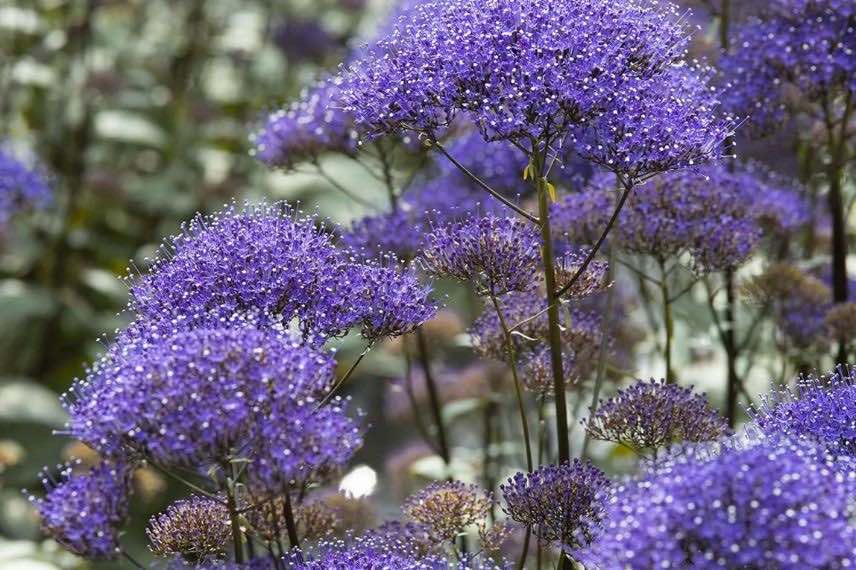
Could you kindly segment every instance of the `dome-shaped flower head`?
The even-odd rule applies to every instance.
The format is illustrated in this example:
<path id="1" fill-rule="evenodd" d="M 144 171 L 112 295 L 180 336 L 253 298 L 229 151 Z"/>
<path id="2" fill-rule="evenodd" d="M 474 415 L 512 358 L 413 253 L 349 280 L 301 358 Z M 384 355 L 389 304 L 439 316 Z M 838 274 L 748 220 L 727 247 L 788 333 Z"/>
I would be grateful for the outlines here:
<path id="1" fill-rule="evenodd" d="M 175 556 L 180 556 L 189 562 L 200 562 L 210 557 L 217 558 L 224 556 L 232 535 L 228 510 L 224 502 L 205 497 L 193 496 L 173 503 L 163 512 L 152 517 L 146 529 L 146 533 L 151 551 L 158 556 L 167 558 Z"/>
<path id="2" fill-rule="evenodd" d="M 296 487 L 324 484 L 340 473 L 354 455 L 363 445 L 364 427 L 360 421 L 347 415 L 348 401 L 337 397 L 323 406 L 308 401 L 296 402 L 281 398 L 274 401 L 267 416 L 258 425 L 259 439 L 252 463 L 247 467 L 247 477 L 250 484 L 258 493 L 283 493 Z"/>
<path id="3" fill-rule="evenodd" d="M 654 472 L 615 489 L 610 500 L 607 521 L 602 536 L 588 551 L 577 554 L 577 559 L 588 567 L 637 569 L 666 568 L 689 568 L 700 570 L 747 568 L 774 568 L 783 570 L 841 568 L 849 567 L 856 556 L 856 527 L 852 524 L 853 471 L 846 477 L 835 469 L 830 460 L 813 448 L 766 441 L 747 448 L 727 448 L 715 456 L 690 454 L 678 458 Z"/>
<path id="4" fill-rule="evenodd" d="M 41 167 L 19 157 L 10 150 L 0 146 L 0 232 L 6 226 L 12 215 L 26 207 L 43 208 L 52 201 L 52 190 L 47 176 Z"/>
<path id="5" fill-rule="evenodd" d="M 689 252 L 696 271 L 707 272 L 734 269 L 746 261 L 759 245 L 765 228 L 781 233 L 798 227 L 805 215 L 792 213 L 793 208 L 801 209 L 802 204 L 797 195 L 783 185 L 774 185 L 772 176 L 758 166 L 746 167 L 717 162 L 660 175 L 633 191 L 620 215 L 614 237 L 625 250 L 665 260 Z M 595 197 L 606 205 L 607 213 L 611 212 L 615 197 L 615 182 L 610 175 L 594 177 L 583 194 L 567 196 L 558 210 L 559 228 L 563 229 L 576 222 L 590 224 L 592 228 L 605 227 L 604 213 L 591 210 L 580 220 L 581 213 L 571 209 L 579 203 L 595 203 Z"/>
<path id="6" fill-rule="evenodd" d="M 341 78 L 327 78 L 304 90 L 299 99 L 288 107 L 277 111 L 268 116 L 264 124 L 252 137 L 255 155 L 268 166 L 292 169 L 301 162 L 317 160 L 322 153 L 335 151 L 353 155 L 357 149 L 357 137 L 350 114 L 343 110 L 339 100 L 342 83 Z"/>
<path id="7" fill-rule="evenodd" d="M 767 435 L 785 434 L 790 437 L 807 439 L 824 446 L 832 453 L 856 454 L 856 374 L 850 369 L 842 368 L 834 373 L 821 376 L 810 375 L 799 379 L 794 392 L 776 393 L 766 396 L 762 404 L 752 412 L 756 425 Z"/>
<path id="8" fill-rule="evenodd" d="M 734 131 L 734 121 L 718 111 L 719 103 L 716 92 L 711 85 L 712 69 L 683 64 L 667 67 L 662 74 L 634 80 L 628 83 L 612 99 L 606 112 L 596 120 L 589 123 L 576 135 L 579 140 L 577 149 L 581 156 L 610 171 L 618 173 L 627 181 L 637 183 L 655 174 L 672 171 L 721 158 L 723 141 Z"/>
<path id="9" fill-rule="evenodd" d="M 42 498 L 31 498 L 40 514 L 42 529 L 71 552 L 90 559 L 115 559 L 119 552 L 119 532 L 128 517 L 130 482 L 133 469 L 127 463 L 120 461 L 102 461 L 87 472 L 79 473 L 70 464 L 62 470 L 56 482 L 49 474 L 42 475 L 47 494 Z"/>
<path id="10" fill-rule="evenodd" d="M 360 286 L 362 294 L 354 299 L 363 305 L 360 321 L 363 337 L 370 340 L 376 340 L 383 337 L 395 337 L 411 332 L 435 316 L 438 307 L 431 299 L 431 288 L 421 283 L 413 269 L 401 269 L 368 264 L 363 268 L 361 276 L 362 282 Z"/>
<path id="11" fill-rule="evenodd" d="M 730 433 L 727 421 L 712 408 L 704 396 L 696 393 L 691 389 L 651 379 L 651 381 L 639 381 L 627 388 L 620 390 L 611 398 L 599 406 L 594 414 L 582 423 L 593 438 L 625 445 L 639 452 L 650 450 L 656 451 L 660 448 L 682 442 L 693 443 L 715 441 Z"/>
<path id="12" fill-rule="evenodd" d="M 484 521 L 489 513 L 492 502 L 490 494 L 477 486 L 465 484 L 459 481 L 435 482 L 410 496 L 401 507 L 407 517 L 426 526 L 439 541 L 453 541 L 470 526 Z"/>
<path id="13" fill-rule="evenodd" d="M 235 211 L 231 207 L 211 217 L 197 216 L 171 244 L 172 252 L 157 259 L 148 273 L 132 281 L 129 308 L 143 320 L 164 324 L 167 333 L 202 326 L 222 326 L 222 322 L 244 313 L 258 314 L 259 326 L 281 322 L 287 324 L 296 319 L 305 341 L 320 345 L 328 338 L 342 335 L 376 313 L 365 314 L 366 309 L 383 311 L 383 307 L 368 307 L 354 300 L 365 296 L 366 273 L 368 266 L 352 258 L 348 251 L 334 248 L 330 234 L 317 228 L 315 218 L 302 216 L 284 203 Z M 406 276 L 396 276 L 396 281 L 404 287 L 397 295 L 409 299 L 408 294 L 423 294 L 425 290 L 416 291 Z M 412 313 L 400 316 L 403 320 L 412 317 Z"/>
<path id="14" fill-rule="evenodd" d="M 592 464 L 575 460 L 571 463 L 556 465 L 550 464 L 541 467 L 531 473 L 518 473 L 500 487 L 505 503 L 504 510 L 508 516 L 517 522 L 530 527 L 539 539 L 551 543 L 558 543 L 563 550 L 572 550 L 588 544 L 597 536 L 604 517 L 605 494 L 610 484 L 605 475 Z"/>
<path id="15" fill-rule="evenodd" d="M 63 400 L 70 416 L 69 432 L 96 449 L 110 453 L 129 447 L 162 464 L 196 467 L 224 460 L 234 449 L 254 444 L 259 431 L 276 406 L 296 405 L 304 401 L 315 402 L 332 385 L 334 364 L 329 356 L 295 344 L 276 332 L 246 328 L 242 329 L 198 329 L 151 342 L 128 336 L 121 339 L 82 381 L 78 381 Z"/>
<path id="16" fill-rule="evenodd" d="M 821 114 L 824 104 L 834 120 L 839 111 L 828 103 L 840 97 L 852 97 L 856 90 L 856 34 L 853 19 L 856 9 L 850 0 L 778 0 L 767 3 L 759 15 L 737 28 L 733 52 L 724 56 L 721 65 L 730 82 L 726 103 L 739 114 L 749 117 L 751 125 L 757 130 L 768 131 L 776 127 L 786 118 L 788 110 L 799 112 L 807 111 L 813 118 Z"/>
<path id="17" fill-rule="evenodd" d="M 611 98 L 634 78 L 654 76 L 686 49 L 686 34 L 673 6 L 664 2 L 641 0 L 620 3 L 603 0 L 574 0 L 557 3 L 546 0 L 426 0 L 409 8 L 390 32 L 349 67 L 343 97 L 346 108 L 354 113 L 358 125 L 371 135 L 410 129 L 431 134 L 462 112 L 490 139 L 535 139 L 551 141 L 566 135 L 570 127 L 601 114 Z"/>
<path id="18" fill-rule="evenodd" d="M 528 222 L 513 218 L 503 218 L 492 216 L 486 216 L 435 228 L 427 237 L 420 259 L 425 270 L 433 275 L 451 277 L 471 283 L 478 294 L 496 296 L 513 291 L 522 292 L 530 290 L 537 283 L 535 278 L 540 258 L 540 238 L 537 228 Z"/>

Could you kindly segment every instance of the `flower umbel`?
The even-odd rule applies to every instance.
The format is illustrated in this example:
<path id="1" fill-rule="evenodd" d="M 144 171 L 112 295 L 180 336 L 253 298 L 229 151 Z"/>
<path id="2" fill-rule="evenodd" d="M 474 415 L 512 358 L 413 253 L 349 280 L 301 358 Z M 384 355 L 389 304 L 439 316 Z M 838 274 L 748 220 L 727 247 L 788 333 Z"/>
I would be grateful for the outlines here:
<path id="1" fill-rule="evenodd" d="M 603 494 L 610 486 L 605 474 L 591 464 L 575 460 L 571 463 L 543 466 L 531 473 L 518 473 L 500 486 L 506 506 L 504 510 L 513 520 L 530 527 L 539 539 L 552 543 L 558 542 L 562 549 L 570 551 L 589 544 L 598 535 L 604 516 L 605 498 Z"/>
<path id="2" fill-rule="evenodd" d="M 697 443 L 717 440 L 730 433 L 726 419 L 720 416 L 710 405 L 704 396 L 696 393 L 691 389 L 653 379 L 649 381 L 638 381 L 600 405 L 594 415 L 582 422 L 589 434 L 596 439 L 623 444 L 641 453 L 650 449 L 656 453 L 658 449 L 680 442 Z"/>
<path id="3" fill-rule="evenodd" d="M 146 530 L 152 552 L 161 557 L 180 556 L 189 562 L 200 562 L 208 558 L 218 558 L 225 555 L 231 535 L 231 530 L 228 512 L 224 503 L 204 497 L 193 496 L 188 499 L 180 500 L 172 504 L 162 513 L 152 517 Z"/>
<path id="4" fill-rule="evenodd" d="M 468 527 L 484 520 L 489 512 L 492 500 L 488 493 L 474 485 L 468 485 L 458 481 L 436 482 L 409 497 L 402 507 L 405 514 L 413 520 L 426 526 L 439 541 L 452 541 Z"/>

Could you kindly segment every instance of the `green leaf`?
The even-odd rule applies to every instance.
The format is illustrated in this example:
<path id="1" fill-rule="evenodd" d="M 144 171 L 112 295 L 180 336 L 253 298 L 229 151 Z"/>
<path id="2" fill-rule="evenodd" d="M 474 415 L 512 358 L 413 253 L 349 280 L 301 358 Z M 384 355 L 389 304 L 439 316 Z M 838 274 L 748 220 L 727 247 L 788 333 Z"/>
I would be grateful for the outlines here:
<path id="1" fill-rule="evenodd" d="M 531 161 L 530 161 L 525 168 L 523 172 L 523 181 L 527 180 L 531 177 L 533 180 L 535 177 L 535 171 L 534 166 Z"/>
<path id="2" fill-rule="evenodd" d="M 543 181 L 549 197 L 552 202 L 556 202 L 558 198 L 557 199 L 557 194 L 556 187 L 545 178 L 544 177 Z"/>

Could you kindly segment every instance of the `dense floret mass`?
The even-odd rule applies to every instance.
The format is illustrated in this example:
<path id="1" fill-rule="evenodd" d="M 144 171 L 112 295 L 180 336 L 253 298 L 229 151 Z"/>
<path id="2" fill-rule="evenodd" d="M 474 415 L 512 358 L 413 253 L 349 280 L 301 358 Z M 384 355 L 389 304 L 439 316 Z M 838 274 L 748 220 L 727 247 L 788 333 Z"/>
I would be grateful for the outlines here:
<path id="1" fill-rule="evenodd" d="M 219 557 L 225 554 L 231 535 L 231 530 L 228 511 L 223 501 L 197 496 L 193 496 L 188 499 L 180 500 L 173 503 L 164 512 L 152 517 L 146 529 L 150 547 L 153 553 L 162 557 L 180 556 L 189 561 L 200 561 L 210 557 Z"/>
<path id="2" fill-rule="evenodd" d="M 531 473 L 519 473 L 500 486 L 505 503 L 504 511 L 515 521 L 531 528 L 538 538 L 549 543 L 558 543 L 563 550 L 570 551 L 588 545 L 598 535 L 604 518 L 605 492 L 610 486 L 605 474 L 591 464 L 574 459 L 573 463 L 543 466 Z"/>
<path id="3" fill-rule="evenodd" d="M 690 454 L 677 458 L 655 471 L 615 489 L 610 500 L 603 538 L 577 557 L 584 564 L 599 568 L 690 568 L 703 570 L 726 568 L 779 568 L 785 570 L 804 568 L 847 568 L 856 557 L 856 528 L 852 523 L 853 480 L 856 474 L 851 465 L 848 474 L 842 474 L 823 453 L 814 448 L 772 441 L 745 447 L 727 447 L 717 454 Z"/>
<path id="4" fill-rule="evenodd" d="M 805 438 L 820 444 L 836 454 L 856 455 L 856 377 L 853 370 L 842 368 L 834 373 L 822 376 L 809 375 L 800 379 L 793 393 L 775 394 L 766 398 L 762 406 L 754 412 L 756 423 L 765 434 L 786 434 L 795 438 Z"/>
<path id="5" fill-rule="evenodd" d="M 440 540 L 452 541 L 468 527 L 484 520 L 487 516 L 493 501 L 488 493 L 474 485 L 468 485 L 458 481 L 435 482 L 409 497 L 403 506 L 404 513 L 411 519 L 430 529 L 431 533 Z"/>
<path id="6" fill-rule="evenodd" d="M 159 334 L 205 326 L 215 326 L 240 314 L 250 313 L 265 326 L 296 321 L 305 340 L 319 345 L 331 337 L 341 336 L 353 327 L 362 325 L 368 334 L 403 334 L 433 316 L 435 307 L 428 297 L 429 289 L 418 285 L 410 274 L 397 274 L 354 259 L 350 252 L 334 247 L 331 234 L 317 227 L 315 218 L 303 216 L 284 203 L 240 210 L 230 207 L 211 217 L 197 216 L 170 245 L 172 251 L 161 256 L 147 274 L 131 281 L 131 300 L 128 307 L 147 323 L 154 323 Z M 379 293 L 371 289 L 384 271 L 402 288 Z M 398 323 L 386 329 L 379 325 Z"/>
<path id="7" fill-rule="evenodd" d="M 362 442 L 360 428 L 337 406 L 326 406 L 312 414 L 319 400 L 332 385 L 334 363 L 329 356 L 297 344 L 277 332 L 245 328 L 241 329 L 199 329 L 153 342 L 127 337 L 112 349 L 84 380 L 78 382 L 64 400 L 70 416 L 69 432 L 98 449 L 109 454 L 141 453 L 160 464 L 194 467 L 223 463 L 237 450 L 254 453 L 253 467 L 247 471 L 266 481 L 265 472 L 272 466 L 280 470 L 278 478 L 299 478 L 332 469 L 345 462 Z"/>
<path id="8" fill-rule="evenodd" d="M 535 277 L 540 257 L 540 239 L 537 229 L 527 222 L 514 218 L 503 218 L 487 216 L 436 228 L 427 237 L 427 242 L 420 258 L 424 268 L 434 275 L 452 277 L 472 284 L 480 295 L 498 296 L 512 291 L 521 292 L 529 291 L 536 283 Z"/>
<path id="9" fill-rule="evenodd" d="M 42 477 L 47 492 L 43 498 L 31 498 L 39 513 L 43 530 L 67 549 L 81 556 L 94 559 L 112 559 L 117 557 L 119 552 L 119 533 L 128 516 L 131 475 L 133 470 L 129 464 L 121 461 L 104 461 L 85 472 L 80 472 L 71 465 L 64 467 L 55 481 L 47 472 Z"/>
<path id="10" fill-rule="evenodd" d="M 611 2 L 592 0 L 555 3 L 544 1 L 490 1 L 459 0 L 422 2 L 410 8 L 387 35 L 349 68 L 343 98 L 346 108 L 355 114 L 356 123 L 371 134 L 409 129 L 432 133 L 462 112 L 489 138 L 538 138 L 549 141 L 566 134 L 570 126 L 600 115 L 615 94 L 634 78 L 654 76 L 683 52 L 686 38 L 674 6 L 656 1 Z"/>
<path id="11" fill-rule="evenodd" d="M 266 165 L 273 167 L 293 168 L 301 162 L 317 160 L 325 152 L 339 151 L 350 155 L 357 152 L 357 136 L 351 116 L 341 108 L 339 99 L 342 86 L 340 78 L 327 78 L 304 90 L 300 99 L 286 108 L 275 112 L 268 116 L 264 124 L 252 137 L 255 155 Z"/>

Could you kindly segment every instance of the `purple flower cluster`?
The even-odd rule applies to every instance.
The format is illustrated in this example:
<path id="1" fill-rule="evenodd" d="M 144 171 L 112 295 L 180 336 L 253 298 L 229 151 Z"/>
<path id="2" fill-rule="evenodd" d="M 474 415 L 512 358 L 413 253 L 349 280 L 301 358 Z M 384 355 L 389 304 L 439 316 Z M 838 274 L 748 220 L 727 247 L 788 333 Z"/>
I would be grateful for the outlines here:
<path id="1" fill-rule="evenodd" d="M 324 152 L 335 151 L 351 154 L 357 151 L 357 137 L 351 116 L 341 108 L 340 97 L 343 81 L 339 78 L 328 78 L 320 81 L 303 92 L 300 99 L 288 107 L 272 113 L 266 120 L 264 124 L 252 137 L 255 155 L 264 163 L 271 167 L 293 168 L 301 162 L 317 160 Z"/>
<path id="2" fill-rule="evenodd" d="M 349 68 L 343 99 L 359 125 L 370 134 L 397 132 L 405 128 L 432 134 L 462 112 L 490 138 L 535 138 L 550 141 L 567 134 L 570 127 L 603 113 L 612 97 L 633 79 L 657 75 L 685 49 L 685 33 L 672 6 L 653 1 L 613 2 L 591 0 L 556 3 L 524 0 L 479 2 L 473 0 L 439 1 L 430 0 L 411 7 L 397 23 L 392 31 Z"/>
<path id="3" fill-rule="evenodd" d="M 756 423 L 763 433 L 770 435 L 783 434 L 796 438 L 804 438 L 823 445 L 833 453 L 856 454 L 856 371 L 842 368 L 834 373 L 820 377 L 812 375 L 800 379 L 794 393 L 776 394 L 766 398 L 761 407 L 753 411 Z"/>
<path id="4" fill-rule="evenodd" d="M 716 92 L 711 86 L 712 70 L 682 64 L 668 67 L 664 73 L 650 77 L 639 78 L 627 83 L 615 96 L 603 116 L 578 135 L 580 155 L 607 170 L 620 173 L 630 181 L 640 182 L 655 174 L 684 168 L 720 158 L 722 154 L 722 142 L 734 131 L 734 121 L 716 112 L 719 105 Z"/>
<path id="5" fill-rule="evenodd" d="M 599 533 L 605 512 L 606 493 L 610 484 L 605 475 L 593 465 L 575 459 L 572 463 L 542 466 L 532 473 L 518 473 L 500 487 L 505 503 L 504 512 L 515 521 L 531 528 L 539 539 L 551 543 L 558 543 L 563 550 L 571 551 L 590 544 Z"/>
<path id="6" fill-rule="evenodd" d="M 794 231 L 806 222 L 806 208 L 798 189 L 758 164 L 728 165 L 720 162 L 662 175 L 636 189 L 627 201 L 615 229 L 614 238 L 622 248 L 632 252 L 667 259 L 688 251 L 692 255 L 696 269 L 703 272 L 732 269 L 744 262 L 759 244 L 765 228 L 778 234 Z M 592 242 L 606 225 L 615 199 L 615 180 L 611 175 L 595 176 L 588 188 L 581 193 L 568 195 L 554 207 L 556 225 L 562 231 L 581 242 Z"/>
<path id="7" fill-rule="evenodd" d="M 151 518 L 146 529 L 151 551 L 158 556 L 167 558 L 178 555 L 191 562 L 198 562 L 210 557 L 216 558 L 224 555 L 231 536 L 231 530 L 228 512 L 224 502 L 194 495 L 189 498 L 174 502 L 162 513 Z"/>
<path id="8" fill-rule="evenodd" d="M 422 284 L 416 274 L 411 271 L 403 271 L 397 268 L 368 265 L 361 271 L 362 281 L 356 289 L 355 297 L 364 307 L 359 320 L 363 337 L 372 341 L 385 337 L 395 337 L 412 332 L 419 326 L 432 318 L 437 313 L 437 307 L 430 299 L 430 288 Z"/>
<path id="9" fill-rule="evenodd" d="M 304 339 L 320 345 L 328 338 L 343 335 L 354 326 L 362 326 L 366 335 L 394 335 L 406 333 L 434 315 L 435 306 L 429 297 L 430 288 L 418 285 L 409 269 L 397 273 L 376 264 L 355 261 L 348 251 L 334 247 L 331 235 L 316 227 L 313 217 L 304 217 L 286 205 L 278 204 L 237 211 L 231 207 L 211 217 L 197 216 L 171 244 L 172 251 L 157 259 L 149 273 L 131 282 L 130 309 L 146 322 L 159 324 L 161 332 L 181 331 L 200 326 L 215 326 L 240 314 L 253 313 L 265 324 L 298 320 Z M 375 290 L 379 280 L 391 279 L 382 292 Z"/>
<path id="10" fill-rule="evenodd" d="M 608 513 L 601 540 L 577 555 L 578 561 L 596 568 L 691 568 L 701 570 L 727 568 L 774 568 L 785 570 L 808 568 L 846 568 L 856 558 L 856 527 L 851 523 L 853 488 L 856 471 L 843 476 L 822 453 L 811 447 L 766 441 L 748 448 L 726 447 L 718 455 L 692 454 L 675 459 L 656 471 L 615 489 L 609 502 Z"/>
<path id="11" fill-rule="evenodd" d="M 83 381 L 78 381 L 64 400 L 70 415 L 69 432 L 104 453 L 121 454 L 129 450 L 140 453 L 162 465 L 177 465 L 193 468 L 222 463 L 236 452 L 249 454 L 254 460 L 247 473 L 278 488 L 269 471 L 274 469 L 278 478 L 305 479 L 326 474 L 344 464 L 362 443 L 361 429 L 337 404 L 314 410 L 317 401 L 332 385 L 334 365 L 331 357 L 295 344 L 274 331 L 247 329 L 197 329 L 152 342 L 125 336 Z"/>
<path id="12" fill-rule="evenodd" d="M 318 570 L 359 568 L 369 570 L 446 570 L 448 566 L 446 561 L 440 556 L 423 552 L 404 537 L 399 537 L 397 533 L 369 533 L 363 536 L 321 542 L 311 552 L 293 553 L 286 559 L 292 564 L 287 567 L 297 570 Z"/>
<path id="13" fill-rule="evenodd" d="M 727 421 L 714 410 L 703 395 L 697 394 L 691 389 L 651 379 L 651 381 L 639 381 L 622 390 L 598 407 L 597 411 L 582 423 L 592 438 L 623 444 L 639 452 L 652 450 L 656 453 L 659 448 L 682 442 L 693 443 L 715 441 L 730 433 Z"/>
<path id="14" fill-rule="evenodd" d="M 48 178 L 41 167 L 28 164 L 9 150 L 0 146 L 0 232 L 4 228 L 15 213 L 26 207 L 42 208 L 51 203 L 53 194 Z"/>
<path id="15" fill-rule="evenodd" d="M 547 373 L 549 369 L 548 353 L 543 350 L 549 334 L 545 300 L 536 291 L 531 291 L 524 293 L 514 293 L 506 295 L 499 299 L 500 309 L 509 327 L 519 324 L 513 337 L 516 351 L 522 364 L 532 376 L 523 382 L 533 391 L 540 392 L 546 387 Z M 586 310 L 573 308 L 568 316 L 564 310 L 561 315 L 563 351 L 568 388 L 585 378 L 595 362 L 601 345 L 602 335 L 601 320 L 597 314 Z M 494 307 L 490 304 L 473 323 L 469 331 L 474 349 L 479 355 L 503 360 L 507 357 L 504 333 L 498 316 Z"/>
<path id="16" fill-rule="evenodd" d="M 119 550 L 119 533 L 128 516 L 130 485 L 132 467 L 123 461 L 104 461 L 84 473 L 76 472 L 73 466 L 66 466 L 59 475 L 59 480 L 55 482 L 49 474 L 43 474 L 43 480 L 47 493 L 43 498 L 30 497 L 41 517 L 41 524 L 44 531 L 67 549 L 81 556 L 94 559 L 111 559 L 117 557 Z"/>
<path id="17" fill-rule="evenodd" d="M 434 482 L 409 497 L 402 506 L 403 512 L 411 519 L 425 526 L 438 541 L 453 541 L 470 526 L 484 521 L 489 513 L 492 502 L 491 495 L 477 486 L 465 484 L 459 481 Z"/>
<path id="18" fill-rule="evenodd" d="M 347 401 L 337 397 L 322 407 L 307 403 L 283 403 L 272 406 L 270 414 L 258 427 L 258 453 L 252 456 L 254 460 L 247 469 L 247 478 L 251 486 L 263 491 L 275 491 L 284 492 L 291 488 L 327 483 L 332 478 L 338 475 L 364 443 L 364 428 L 361 423 L 347 415 Z"/>
<path id="19" fill-rule="evenodd" d="M 540 258 L 540 238 L 537 228 L 527 222 L 514 218 L 504 218 L 486 216 L 435 228 L 426 238 L 427 242 L 420 259 L 425 270 L 433 275 L 451 277 L 471 283 L 480 295 L 498 296 L 512 291 L 524 292 L 532 289 L 536 284 L 535 276 Z"/>
<path id="20" fill-rule="evenodd" d="M 849 0 L 780 0 L 768 3 L 767 9 L 738 28 L 734 43 L 736 50 L 722 59 L 722 66 L 730 81 L 727 104 L 741 114 L 750 116 L 751 122 L 757 129 L 768 130 L 777 126 L 786 118 L 786 109 L 806 109 L 806 104 L 832 100 L 841 95 L 856 93 L 856 32 L 852 19 L 856 10 Z"/>

